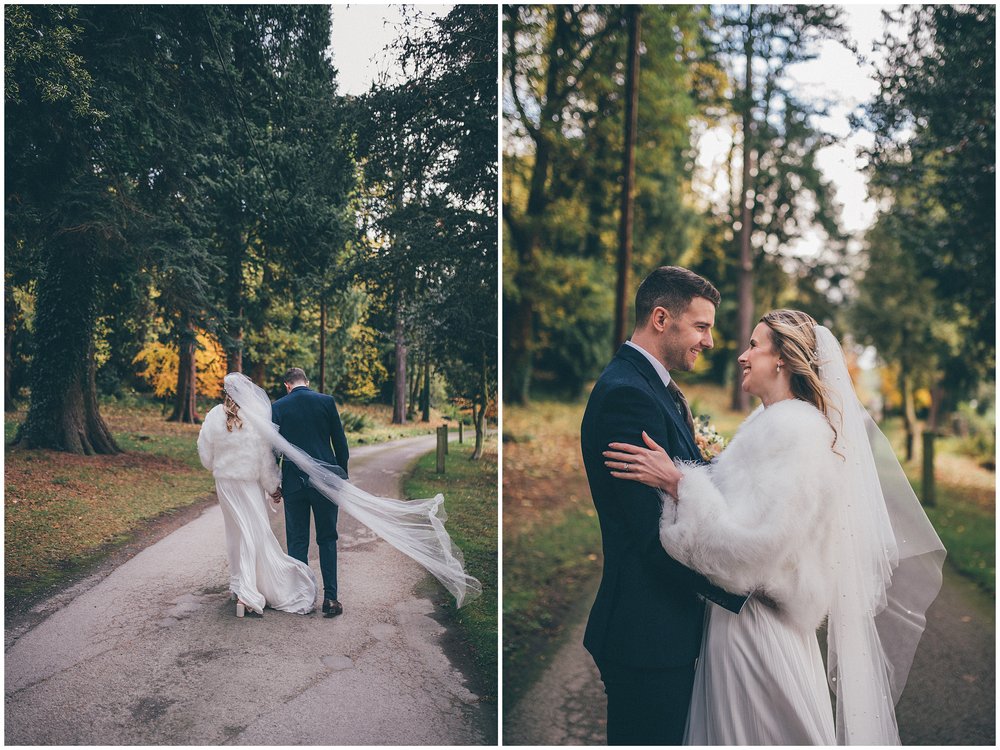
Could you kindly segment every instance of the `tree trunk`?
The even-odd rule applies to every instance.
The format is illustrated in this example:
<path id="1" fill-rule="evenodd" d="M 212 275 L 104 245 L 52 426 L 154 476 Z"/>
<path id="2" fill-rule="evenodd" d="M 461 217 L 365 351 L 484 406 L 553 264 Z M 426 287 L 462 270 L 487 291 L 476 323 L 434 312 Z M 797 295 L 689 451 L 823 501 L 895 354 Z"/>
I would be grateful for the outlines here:
<path id="1" fill-rule="evenodd" d="M 740 259 L 737 304 L 737 350 L 746 345 L 752 332 L 753 308 L 753 258 L 751 242 L 753 205 L 755 194 L 752 178 L 752 153 L 753 139 L 752 134 L 753 80 L 752 75 L 753 53 L 753 32 L 752 5 L 748 8 L 747 29 L 744 47 L 745 53 L 746 75 L 742 119 L 743 147 L 742 170 L 740 246 Z M 749 409 L 750 395 L 743 391 L 739 370 L 733 382 L 731 406 L 735 410 L 744 412 Z"/>
<path id="2" fill-rule="evenodd" d="M 905 454 L 905 462 L 913 461 L 918 431 L 912 381 L 911 377 L 905 370 L 900 373 L 900 388 L 902 399 L 904 428 L 906 437 Z"/>
<path id="3" fill-rule="evenodd" d="M 486 356 L 484 353 L 481 368 L 479 393 L 473 403 L 473 416 L 475 427 L 475 445 L 471 460 L 480 460 L 484 452 L 485 430 L 485 416 L 489 402 L 489 396 L 487 380 L 487 369 Z"/>
<path id="4" fill-rule="evenodd" d="M 626 79 L 625 107 L 624 148 L 622 169 L 623 181 L 621 200 L 615 317 L 612 352 L 616 351 L 625 341 L 627 334 L 630 277 L 632 262 L 634 194 L 635 170 L 635 143 L 637 124 L 639 64 L 639 51 L 641 30 L 640 7 L 632 4 L 627 9 L 629 32 L 629 52 Z"/>
<path id="5" fill-rule="evenodd" d="M 422 422 L 430 422 L 430 365 L 429 358 L 424 360 L 423 379 L 423 387 L 421 396 Z"/>
<path id="6" fill-rule="evenodd" d="M 197 424 L 202 421 L 196 410 L 196 361 L 195 357 L 197 348 L 196 332 L 189 316 L 185 316 L 185 328 L 180 337 L 179 346 L 178 382 L 175 394 L 175 403 L 174 410 L 168 421 Z"/>
<path id="7" fill-rule="evenodd" d="M 320 393 L 325 393 L 326 353 L 326 324 L 327 312 L 325 298 L 320 303 L 319 347 L 319 380 L 318 389 Z"/>
<path id="8" fill-rule="evenodd" d="M 395 374 L 392 424 L 406 424 L 407 383 L 406 376 L 407 371 L 406 366 L 407 348 L 405 343 L 402 304 L 398 297 L 395 312 L 394 340 L 395 356 Z"/>
<path id="9" fill-rule="evenodd" d="M 4 404 L 5 412 L 11 412 L 17 409 L 18 394 L 15 382 L 15 357 L 20 356 L 15 346 L 17 329 L 25 324 L 19 307 L 13 296 L 11 280 L 8 276 L 5 280 L 5 330 L 4 353 L 5 374 L 4 383 Z"/>
<path id="10" fill-rule="evenodd" d="M 421 377 L 422 367 L 418 366 L 410 366 L 408 373 L 408 392 L 409 396 L 407 416 L 411 421 L 415 420 L 421 392 Z"/>
<path id="11" fill-rule="evenodd" d="M 93 248 L 84 246 L 88 240 L 83 233 L 64 233 L 51 240 L 45 266 L 38 279 L 35 325 L 35 356 L 31 365 L 31 400 L 27 416 L 15 441 L 26 448 L 44 448 L 80 454 L 112 454 L 121 452 L 100 415 L 96 393 L 93 337 L 96 312 L 95 291 L 99 282 L 99 269 Z"/>
<path id="12" fill-rule="evenodd" d="M 227 275 L 227 303 L 229 318 L 229 330 L 225 340 L 227 363 L 227 372 L 243 372 L 243 273 L 242 264 L 244 243 L 242 232 L 240 232 L 235 245 L 229 249 Z"/>

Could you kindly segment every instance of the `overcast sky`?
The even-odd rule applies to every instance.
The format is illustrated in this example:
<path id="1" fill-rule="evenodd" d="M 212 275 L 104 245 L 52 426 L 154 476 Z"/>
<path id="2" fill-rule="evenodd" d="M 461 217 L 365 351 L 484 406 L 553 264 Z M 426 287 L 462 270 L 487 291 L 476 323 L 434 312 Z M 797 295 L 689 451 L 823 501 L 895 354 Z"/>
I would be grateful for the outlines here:
<path id="1" fill-rule="evenodd" d="M 334 65 L 338 72 L 339 91 L 344 94 L 358 95 L 367 91 L 380 72 L 387 71 L 393 76 L 394 55 L 384 50 L 399 38 L 402 30 L 403 18 L 400 4 L 380 5 L 350 3 L 346 5 L 333 5 L 332 16 L 331 50 Z M 435 16 L 446 14 L 453 6 L 447 5 L 419 4 L 418 8 L 423 13 Z"/>

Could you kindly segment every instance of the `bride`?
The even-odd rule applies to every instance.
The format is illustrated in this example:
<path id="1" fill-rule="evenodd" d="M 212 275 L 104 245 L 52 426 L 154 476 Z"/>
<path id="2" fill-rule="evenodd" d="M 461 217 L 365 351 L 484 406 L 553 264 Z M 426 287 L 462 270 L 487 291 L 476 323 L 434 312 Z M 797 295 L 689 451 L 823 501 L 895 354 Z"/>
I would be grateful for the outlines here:
<path id="1" fill-rule="evenodd" d="M 268 496 L 276 496 L 279 477 L 275 455 L 283 455 L 306 474 L 313 488 L 433 574 L 455 598 L 459 608 L 482 592 L 480 582 L 465 572 L 462 553 L 452 542 L 444 526 L 445 516 L 442 494 L 428 499 L 407 501 L 373 496 L 338 476 L 335 468 L 315 459 L 283 438 L 271 420 L 271 403 L 265 392 L 240 373 L 230 373 L 224 377 L 225 399 L 208 413 L 199 435 L 198 448 L 203 465 L 213 472 L 225 522 L 231 591 L 238 597 L 237 616 L 242 616 L 246 607 L 261 614 L 264 606 L 304 614 L 314 609 L 318 583 L 307 565 L 282 553 L 265 514 Z"/>
<path id="2" fill-rule="evenodd" d="M 801 311 L 779 310 L 766 314 L 754 330 L 748 349 L 740 356 L 744 390 L 760 398 L 763 404 L 741 426 L 729 446 L 709 465 L 674 464 L 660 447 L 646 436 L 647 448 L 612 442 L 605 456 L 613 475 L 657 488 L 664 499 L 659 538 L 667 553 L 729 591 L 760 591 L 738 616 L 717 606 L 709 606 L 684 742 L 695 745 L 834 744 L 900 744 L 894 711 L 926 621 L 925 613 L 940 589 L 944 549 L 911 489 L 889 445 L 855 396 L 842 350 L 832 333 Z M 827 665 L 824 669 L 816 630 L 827 621 Z"/>
<path id="3" fill-rule="evenodd" d="M 207 415 L 200 431 L 197 444 L 201 462 L 215 477 L 217 494 L 224 518 L 227 554 L 230 572 L 230 590 L 237 598 L 237 616 L 242 618 L 247 608 L 261 615 L 265 605 L 293 613 L 305 614 L 314 610 L 317 588 L 315 576 L 307 565 L 283 553 L 270 527 L 265 510 L 269 498 L 277 495 L 280 476 L 275 458 L 268 443 L 252 423 L 242 419 L 238 405 L 227 393 L 222 404 L 216 405 Z"/>

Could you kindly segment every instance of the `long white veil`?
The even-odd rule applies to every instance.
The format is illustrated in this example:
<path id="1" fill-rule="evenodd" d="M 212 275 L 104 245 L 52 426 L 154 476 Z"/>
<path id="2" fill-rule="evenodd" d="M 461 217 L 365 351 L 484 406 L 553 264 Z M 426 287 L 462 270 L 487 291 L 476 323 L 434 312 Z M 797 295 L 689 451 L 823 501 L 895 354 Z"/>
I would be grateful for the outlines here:
<path id="1" fill-rule="evenodd" d="M 465 572 L 463 554 L 452 542 L 444 526 L 447 517 L 443 506 L 444 498 L 440 493 L 433 498 L 407 501 L 371 495 L 335 474 L 329 465 L 310 456 L 284 439 L 271 419 L 271 403 L 266 393 L 241 373 L 229 373 L 224 379 L 226 391 L 239 407 L 241 417 L 248 420 L 270 443 L 273 450 L 292 462 L 308 476 L 312 487 L 390 544 L 419 563 L 438 579 L 455 598 L 457 608 L 481 594 L 482 587 L 479 581 Z"/>
<path id="2" fill-rule="evenodd" d="M 838 568 L 835 572 L 836 593 L 828 622 L 828 678 L 837 700 L 837 744 L 887 745 L 900 743 L 894 707 L 902 693 L 918 642 L 926 625 L 925 613 L 940 589 L 945 550 L 908 482 L 890 445 L 856 397 L 840 344 L 826 327 L 816 326 L 820 377 L 831 398 L 830 420 L 837 433 L 835 450 L 844 460 L 837 515 Z"/>

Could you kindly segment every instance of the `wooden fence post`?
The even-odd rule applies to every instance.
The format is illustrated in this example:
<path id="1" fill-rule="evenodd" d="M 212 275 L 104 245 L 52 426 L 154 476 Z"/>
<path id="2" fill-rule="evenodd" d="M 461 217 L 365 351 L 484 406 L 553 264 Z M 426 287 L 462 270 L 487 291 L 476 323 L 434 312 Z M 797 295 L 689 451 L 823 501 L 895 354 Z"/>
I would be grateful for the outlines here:
<path id="1" fill-rule="evenodd" d="M 460 444 L 463 443 L 463 431 L 464 419 L 460 417 L 458 424 L 458 441 Z"/>
<path id="2" fill-rule="evenodd" d="M 443 431 L 444 439 L 444 454 L 447 455 L 448 453 L 448 449 L 449 427 L 447 423 L 438 428 Z"/>

